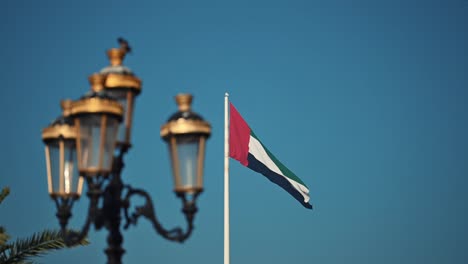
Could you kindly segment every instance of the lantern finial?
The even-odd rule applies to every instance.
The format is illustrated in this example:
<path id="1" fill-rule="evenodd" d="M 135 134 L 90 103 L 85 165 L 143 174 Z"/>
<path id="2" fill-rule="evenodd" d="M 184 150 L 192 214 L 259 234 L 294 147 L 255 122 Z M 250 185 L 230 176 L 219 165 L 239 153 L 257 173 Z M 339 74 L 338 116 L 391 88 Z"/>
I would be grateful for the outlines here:
<path id="1" fill-rule="evenodd" d="M 71 111 L 72 104 L 72 100 L 68 99 L 64 99 L 66 100 L 62 100 L 61 103 L 60 102 L 63 112 L 63 116 L 67 117 L 68 116 L 70 115 Z"/>
<path id="2" fill-rule="evenodd" d="M 91 86 L 92 91 L 97 92 L 99 92 L 103 90 L 104 89 L 105 77 L 104 75 L 98 73 L 94 73 L 88 77 L 89 82 Z"/>
<path id="3" fill-rule="evenodd" d="M 193 97 L 191 94 L 178 94 L 175 98 L 177 105 L 178 103 L 179 111 L 183 112 L 190 111 Z"/>
<path id="4" fill-rule="evenodd" d="M 109 59 L 112 66 L 118 66 L 122 65 L 123 60 L 125 57 L 126 53 L 130 53 L 131 49 L 127 41 L 119 36 L 118 40 L 120 47 L 118 48 L 112 48 L 107 51 L 107 54 Z"/>

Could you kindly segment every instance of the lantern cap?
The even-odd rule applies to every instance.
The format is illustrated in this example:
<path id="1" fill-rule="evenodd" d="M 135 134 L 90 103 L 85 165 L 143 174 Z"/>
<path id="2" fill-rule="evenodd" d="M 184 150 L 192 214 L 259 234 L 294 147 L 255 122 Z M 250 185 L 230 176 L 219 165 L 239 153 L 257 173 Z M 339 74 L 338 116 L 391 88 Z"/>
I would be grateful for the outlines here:
<path id="1" fill-rule="evenodd" d="M 89 77 L 90 84 L 92 89 L 84 95 L 78 100 L 72 102 L 70 110 L 70 115 L 72 116 L 82 114 L 88 114 L 101 113 L 112 114 L 116 116 L 121 120 L 123 113 L 123 106 L 119 103 L 112 97 L 108 95 L 104 89 L 99 89 L 99 87 L 105 79 L 102 74 L 94 74 Z"/>
<path id="2" fill-rule="evenodd" d="M 73 126 L 74 124 L 74 123 L 73 119 L 68 116 L 66 116 L 62 115 L 55 119 L 51 124 L 51 126 L 58 125 L 66 125 Z"/>
<path id="3" fill-rule="evenodd" d="M 178 94 L 175 98 L 176 102 L 179 107 L 179 111 L 170 116 L 166 124 L 161 127 L 160 134 L 164 140 L 168 140 L 170 135 L 197 134 L 203 135 L 209 137 L 211 133 L 211 128 L 210 124 L 203 119 L 200 115 L 196 113 L 191 110 L 191 105 L 193 98 L 193 96 L 189 94 Z"/>
<path id="4" fill-rule="evenodd" d="M 114 66 L 110 65 L 111 66 L 107 66 L 101 69 L 100 73 L 103 74 L 107 75 L 108 74 L 117 74 L 121 75 L 134 76 L 134 74 L 131 69 L 125 66 L 121 65 Z"/>
<path id="5" fill-rule="evenodd" d="M 48 127 L 47 127 L 42 130 L 42 138 L 44 142 L 51 140 L 57 139 L 57 140 L 61 138 L 75 140 L 77 135 L 75 129 L 74 124 L 74 120 L 69 116 L 72 103 L 71 99 L 62 100 L 60 104 L 63 110 L 63 114 L 51 122 Z"/>
<path id="6" fill-rule="evenodd" d="M 68 116 L 64 116 L 62 115 L 54 120 L 50 125 L 42 130 L 42 138 L 44 142 L 48 141 L 49 140 L 59 139 L 61 138 L 75 140 L 77 135 L 76 136 L 76 131 L 74 125 L 73 119 Z"/>
<path id="7" fill-rule="evenodd" d="M 106 75 L 105 88 L 111 88 L 130 89 L 137 94 L 141 92 L 141 80 L 135 76 L 131 69 L 123 65 L 123 61 L 127 52 L 128 54 L 131 50 L 128 42 L 122 38 L 117 38 L 120 45 L 120 48 L 112 48 L 107 51 L 107 54 L 110 61 L 110 66 L 103 68 L 100 72 L 100 74 Z"/>

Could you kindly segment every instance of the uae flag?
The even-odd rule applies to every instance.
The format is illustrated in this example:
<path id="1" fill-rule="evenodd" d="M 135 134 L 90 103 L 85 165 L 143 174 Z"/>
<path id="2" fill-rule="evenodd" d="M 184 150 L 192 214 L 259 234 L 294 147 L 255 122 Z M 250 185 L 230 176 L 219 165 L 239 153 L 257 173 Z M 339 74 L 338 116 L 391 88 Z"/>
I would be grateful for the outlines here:
<path id="1" fill-rule="evenodd" d="M 298 177 L 278 160 L 261 142 L 248 125 L 233 105 L 234 104 L 230 103 L 229 138 L 229 156 L 238 161 L 243 165 L 257 172 L 262 174 L 274 183 L 278 185 L 288 192 L 306 208 L 313 209 L 310 203 L 309 190 L 302 180 Z"/>

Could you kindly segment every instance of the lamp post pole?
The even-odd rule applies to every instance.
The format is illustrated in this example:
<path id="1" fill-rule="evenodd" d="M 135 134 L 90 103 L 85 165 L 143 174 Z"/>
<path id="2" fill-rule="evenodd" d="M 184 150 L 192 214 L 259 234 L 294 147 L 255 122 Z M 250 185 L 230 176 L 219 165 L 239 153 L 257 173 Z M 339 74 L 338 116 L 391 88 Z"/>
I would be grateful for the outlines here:
<path id="1" fill-rule="evenodd" d="M 131 147 L 130 138 L 134 100 L 141 90 L 141 81 L 126 67 L 122 65 L 123 58 L 130 48 L 125 40 L 119 38 L 120 48 L 107 51 L 112 64 L 99 72 L 90 76 L 91 91 L 76 101 L 66 100 L 62 101 L 63 115 L 43 130 L 42 137 L 45 144 L 48 190 L 57 207 L 57 216 L 65 243 L 72 244 L 84 238 L 92 225 L 97 231 L 105 227 L 108 231 L 107 241 L 108 246 L 105 250 L 108 264 L 120 264 L 125 251 L 122 246 L 123 236 L 121 232 L 122 220 L 125 221 L 123 229 L 136 225 L 139 218 L 143 217 L 152 223 L 155 231 L 165 239 L 182 243 L 192 235 L 194 217 L 197 211 L 196 199 L 203 190 L 203 167 L 206 141 L 211 133 L 211 126 L 202 117 L 191 110 L 192 96 L 188 94 L 180 94 L 175 97 L 179 110 L 171 116 L 161 128 L 161 137 L 169 146 L 176 196 L 182 200 L 182 211 L 185 216 L 187 227 L 183 229 L 179 227 L 169 230 L 164 228 L 157 218 L 151 197 L 145 190 L 136 188 L 124 183 L 121 176 L 124 165 L 124 156 Z M 84 182 L 88 189 L 89 206 L 85 222 L 80 231 L 68 231 L 67 226 L 70 218 L 73 204 L 81 195 Z M 136 196 L 143 198 L 145 202 L 142 206 L 131 207 L 131 198 Z"/>
<path id="2" fill-rule="evenodd" d="M 119 264 L 121 263 L 121 258 L 125 251 L 122 247 L 123 237 L 120 231 L 122 202 L 120 197 L 122 196 L 123 184 L 121 178 L 121 171 L 123 167 L 123 156 L 119 155 L 114 161 L 113 176 L 109 184 L 104 193 L 103 214 L 107 216 L 104 224 L 109 233 L 108 238 L 107 236 L 108 247 L 105 251 L 108 259 L 108 263 Z"/>

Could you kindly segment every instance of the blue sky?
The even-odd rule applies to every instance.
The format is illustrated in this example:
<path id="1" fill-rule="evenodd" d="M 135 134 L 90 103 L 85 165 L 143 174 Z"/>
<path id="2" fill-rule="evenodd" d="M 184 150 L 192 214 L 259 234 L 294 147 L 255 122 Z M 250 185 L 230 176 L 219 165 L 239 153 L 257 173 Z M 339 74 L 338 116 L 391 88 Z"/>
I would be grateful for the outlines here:
<path id="1" fill-rule="evenodd" d="M 183 245 L 165 241 L 142 219 L 136 227 L 124 232 L 125 263 L 223 263 L 223 105 L 225 92 L 264 144 L 309 186 L 314 210 L 306 210 L 284 191 L 235 161 L 231 160 L 231 251 L 232 263 L 466 263 L 468 236 L 467 176 L 468 172 L 468 1 L 203 1 L 4 1 L 0 10 L 1 49 L 0 79 L 3 85 L 0 106 L 4 119 L 0 135 L 4 145 L 0 155 L 0 186 L 10 186 L 12 193 L 0 207 L 0 222 L 12 236 L 22 237 L 43 229 L 58 227 L 54 205 L 47 194 L 46 172 L 41 130 L 60 113 L 59 100 L 66 98 L 76 99 L 88 90 L 87 76 L 108 65 L 105 50 L 117 46 L 116 38 L 122 36 L 129 40 L 134 51 L 124 62 L 143 80 L 143 91 L 137 99 L 132 142 L 134 146 L 126 158 L 124 180 L 136 187 L 143 187 L 151 193 L 159 218 L 168 227 L 183 224 L 179 201 L 172 192 L 172 182 L 167 149 L 159 135 L 159 128 L 176 109 L 173 96 L 182 91 L 195 95 L 193 108 L 212 124 L 213 132 L 207 147 L 204 193 L 200 197 L 194 235 Z M 90 246 L 57 252 L 38 259 L 42 263 L 105 263 L 106 231 L 90 230 Z M 87 200 L 84 196 L 74 208 L 71 227 L 80 227 L 84 220 Z"/>

